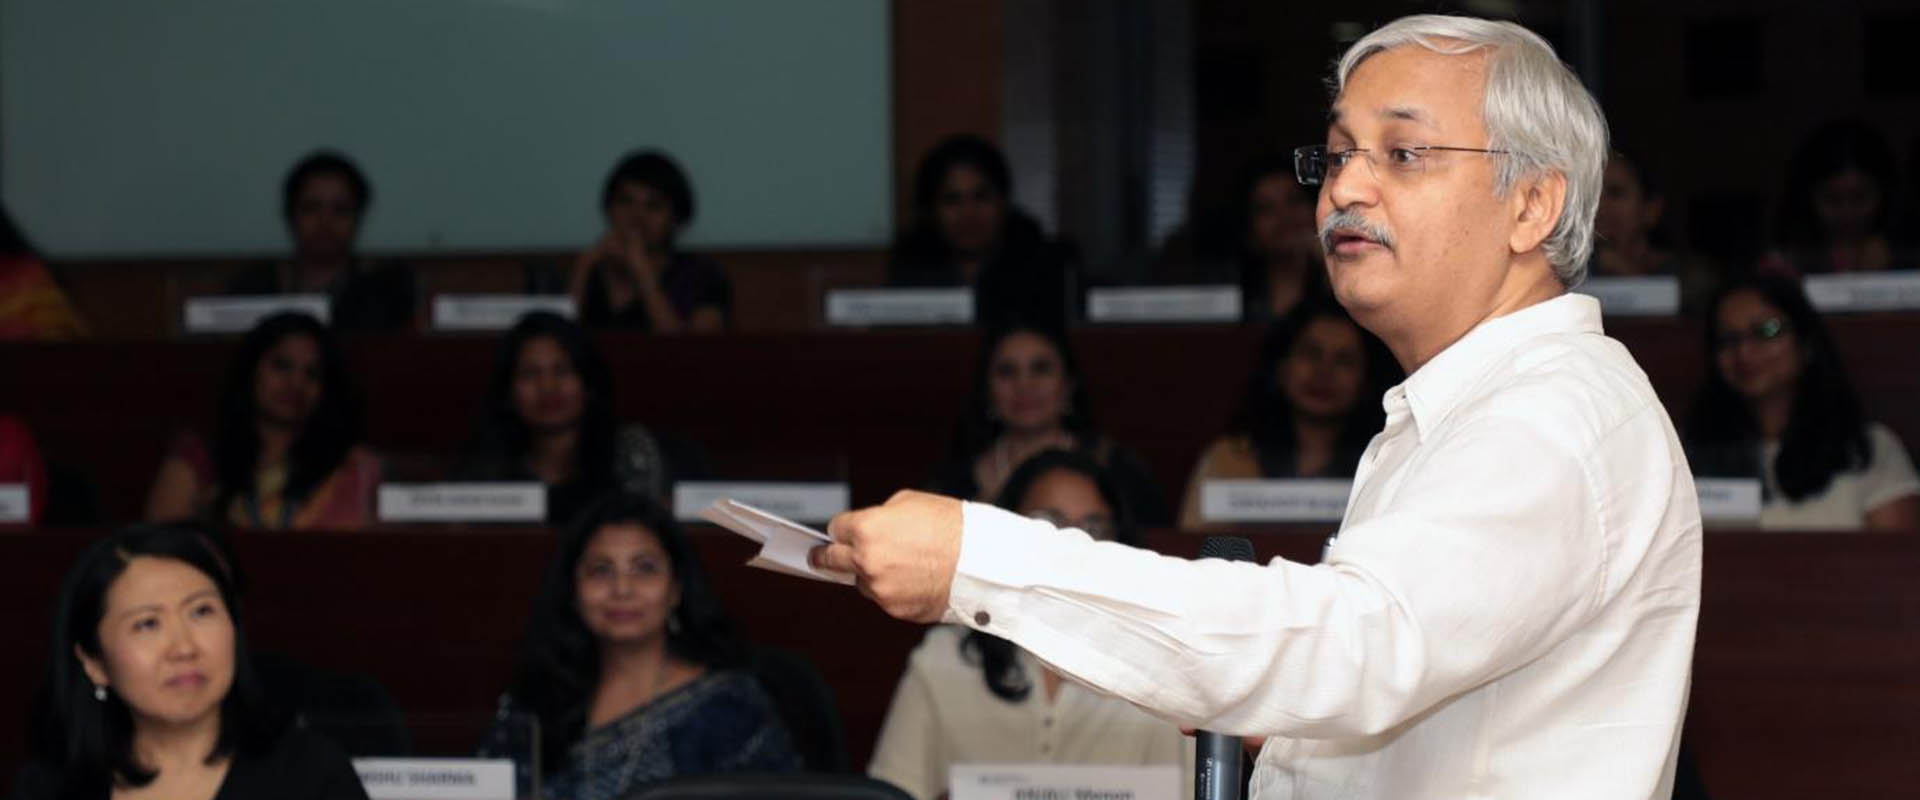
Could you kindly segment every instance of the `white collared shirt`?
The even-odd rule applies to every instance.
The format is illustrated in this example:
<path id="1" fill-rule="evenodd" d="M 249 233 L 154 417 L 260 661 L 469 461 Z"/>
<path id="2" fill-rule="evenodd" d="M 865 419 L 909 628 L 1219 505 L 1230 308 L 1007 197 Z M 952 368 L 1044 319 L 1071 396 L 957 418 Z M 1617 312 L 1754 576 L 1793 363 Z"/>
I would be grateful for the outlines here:
<path id="1" fill-rule="evenodd" d="M 1229 733 L 1270 735 L 1253 772 L 1254 795 L 1265 798 L 1663 798 L 1668 796 L 1690 672 L 1701 572 L 1700 516 L 1687 464 L 1664 408 L 1624 347 L 1601 333 L 1599 303 L 1582 295 L 1564 295 L 1477 326 L 1385 395 L 1387 423 L 1363 457 L 1340 533 L 1320 565 L 1194 562 L 1104 543 L 980 504 L 966 504 L 962 548 L 948 618 L 1006 637 L 1058 669 L 1182 724 Z"/>

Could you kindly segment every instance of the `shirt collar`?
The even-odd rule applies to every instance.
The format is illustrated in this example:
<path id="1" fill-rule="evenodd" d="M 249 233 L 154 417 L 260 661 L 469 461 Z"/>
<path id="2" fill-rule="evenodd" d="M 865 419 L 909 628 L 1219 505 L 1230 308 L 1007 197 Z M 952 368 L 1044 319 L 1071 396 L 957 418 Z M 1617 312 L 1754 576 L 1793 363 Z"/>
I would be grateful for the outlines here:
<path id="1" fill-rule="evenodd" d="M 1436 355 L 1407 378 L 1401 386 L 1418 434 L 1422 440 L 1445 419 L 1462 398 L 1500 357 L 1531 339 L 1558 333 L 1602 333 L 1600 304 L 1596 299 L 1582 294 L 1567 293 L 1505 315 L 1484 321 Z"/>

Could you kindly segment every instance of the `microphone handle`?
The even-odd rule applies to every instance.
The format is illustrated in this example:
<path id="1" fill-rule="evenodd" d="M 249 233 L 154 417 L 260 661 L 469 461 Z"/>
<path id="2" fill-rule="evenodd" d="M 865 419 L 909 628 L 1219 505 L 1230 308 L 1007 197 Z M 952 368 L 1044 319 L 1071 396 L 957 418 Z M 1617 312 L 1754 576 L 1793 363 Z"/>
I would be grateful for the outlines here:
<path id="1" fill-rule="evenodd" d="M 1243 751 L 1241 738 L 1203 731 L 1196 731 L 1195 800 L 1238 800 L 1244 785 L 1242 770 Z"/>

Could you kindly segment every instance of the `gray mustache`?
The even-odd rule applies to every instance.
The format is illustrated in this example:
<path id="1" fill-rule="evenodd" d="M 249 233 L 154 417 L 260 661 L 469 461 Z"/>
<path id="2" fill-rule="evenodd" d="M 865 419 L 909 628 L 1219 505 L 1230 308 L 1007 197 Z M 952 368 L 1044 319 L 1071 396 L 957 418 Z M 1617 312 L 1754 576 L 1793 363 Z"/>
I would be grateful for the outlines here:
<path id="1" fill-rule="evenodd" d="M 1395 241 L 1391 234 L 1384 228 L 1374 224 L 1356 212 L 1348 210 L 1337 210 L 1326 218 L 1319 230 L 1319 237 L 1324 251 L 1331 252 L 1334 246 L 1331 239 L 1336 231 L 1345 230 L 1356 232 L 1373 240 L 1390 250 L 1394 249 Z"/>

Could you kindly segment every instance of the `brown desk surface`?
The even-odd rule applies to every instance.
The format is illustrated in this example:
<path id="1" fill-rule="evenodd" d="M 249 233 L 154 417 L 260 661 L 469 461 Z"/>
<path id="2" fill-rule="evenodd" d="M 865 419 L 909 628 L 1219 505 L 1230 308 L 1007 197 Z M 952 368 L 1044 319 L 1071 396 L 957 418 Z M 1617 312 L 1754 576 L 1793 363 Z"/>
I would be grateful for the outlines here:
<path id="1" fill-rule="evenodd" d="M 1724 798 L 1893 797 L 1920 783 L 1920 536 L 1920 535 L 1719 533 L 1708 534 L 1704 594 L 1689 732 L 1710 788 Z M 552 536 L 539 530 L 474 529 L 243 536 L 237 547 L 251 585 L 246 624 L 256 646 L 303 658 L 321 667 L 371 674 L 409 711 L 489 708 L 504 682 Z M 838 695 L 854 764 L 864 764 L 907 653 L 920 637 L 919 627 L 891 620 L 846 588 L 792 579 L 740 566 L 750 552 L 744 540 L 709 531 L 695 535 L 705 565 L 730 610 L 751 639 L 803 653 L 814 660 Z M 0 732 L 0 767 L 19 758 L 25 703 L 39 676 L 50 609 L 59 575 L 93 531 L 0 535 L 0 636 L 13 644 L 0 670 Z M 1294 529 L 1252 536 L 1262 557 L 1316 558 L 1326 531 Z M 1176 556 L 1197 554 L 1199 537 L 1159 532 L 1149 542 Z"/>

